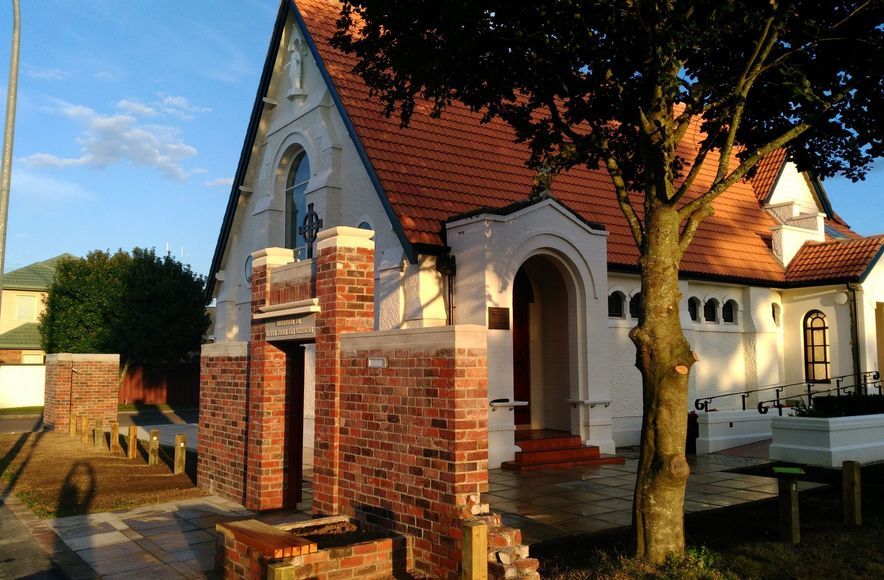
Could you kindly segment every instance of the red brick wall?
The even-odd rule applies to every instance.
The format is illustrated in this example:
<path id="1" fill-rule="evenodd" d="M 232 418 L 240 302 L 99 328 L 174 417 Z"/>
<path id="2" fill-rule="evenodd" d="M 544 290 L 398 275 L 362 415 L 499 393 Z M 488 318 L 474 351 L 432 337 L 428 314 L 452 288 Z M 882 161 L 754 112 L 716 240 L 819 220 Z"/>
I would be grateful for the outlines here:
<path id="1" fill-rule="evenodd" d="M 325 237 L 317 246 L 316 269 L 316 292 L 321 310 L 317 317 L 315 392 L 315 427 L 313 497 L 314 512 L 318 514 L 340 514 L 340 409 L 341 405 L 339 356 L 341 336 L 345 333 L 369 331 L 374 329 L 374 249 L 371 241 L 342 237 Z M 347 247 L 348 239 L 353 241 L 352 245 L 365 247 Z"/>
<path id="2" fill-rule="evenodd" d="M 381 332 L 355 337 L 343 336 L 341 357 L 339 502 L 341 513 L 415 538 L 415 561 L 434 575 L 445 577 L 457 572 L 460 559 L 462 509 L 467 503 L 467 496 L 487 491 L 487 428 L 488 414 L 486 349 L 484 328 L 443 327 L 439 328 Z M 367 368 L 368 357 L 385 357 L 387 368 Z"/>
<path id="3" fill-rule="evenodd" d="M 403 577 L 413 564 L 407 538 L 401 537 L 381 539 L 316 551 L 308 554 L 274 560 L 252 547 L 248 538 L 240 537 L 221 523 L 217 525 L 216 548 L 216 570 L 222 578 L 266 579 L 271 578 L 318 579 L 349 579 L 370 580 Z M 273 575 L 272 562 L 277 568 L 277 576 Z"/>
<path id="4" fill-rule="evenodd" d="M 44 397 L 44 428 L 48 430 L 65 431 L 69 428 L 71 416 L 86 415 L 91 421 L 100 420 L 106 425 L 117 420 L 119 378 L 119 355 L 66 354 L 66 353 L 46 355 L 46 379 Z"/>
<path id="5" fill-rule="evenodd" d="M 243 344 L 238 348 L 227 345 L 208 345 L 203 348 L 200 372 L 200 402 L 197 483 L 202 489 L 237 502 L 243 502 L 245 495 L 244 477 L 247 428 L 246 419 L 246 408 L 248 376 L 247 345 Z"/>

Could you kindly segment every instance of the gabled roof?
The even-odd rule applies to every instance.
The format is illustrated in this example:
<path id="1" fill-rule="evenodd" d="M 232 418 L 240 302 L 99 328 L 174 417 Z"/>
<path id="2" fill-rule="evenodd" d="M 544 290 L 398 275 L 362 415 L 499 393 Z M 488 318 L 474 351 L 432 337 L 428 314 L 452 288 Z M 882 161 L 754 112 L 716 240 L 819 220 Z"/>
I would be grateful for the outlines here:
<path id="1" fill-rule="evenodd" d="M 785 149 L 779 149 L 770 153 L 760 160 L 756 166 L 754 176 L 750 179 L 751 184 L 759 203 L 765 203 L 769 200 L 777 182 L 785 166 L 787 153 Z"/>
<path id="2" fill-rule="evenodd" d="M 877 262 L 884 250 L 884 235 L 864 238 L 831 241 L 820 243 L 807 243 L 800 249 L 787 268 L 786 277 L 788 285 L 816 285 L 824 283 L 837 283 L 862 282 Z"/>
<path id="3" fill-rule="evenodd" d="M 418 253 L 440 253 L 445 251 L 445 222 L 452 217 L 485 208 L 502 208 L 526 201 L 531 191 L 534 173 L 524 165 L 530 154 L 526 145 L 514 143 L 514 131 L 500 119 L 482 124 L 480 116 L 456 101 L 437 119 L 430 118 L 431 105 L 417 102 L 409 127 L 400 128 L 398 118 L 385 118 L 381 102 L 372 98 L 364 81 L 352 72 L 356 58 L 330 47 L 340 9 L 338 0 L 284 0 L 276 23 L 243 150 L 207 284 L 207 296 L 210 300 L 239 197 L 239 189 L 254 148 L 254 141 L 286 17 L 291 8 L 360 157 L 410 260 Z M 745 283 L 780 285 L 786 283 L 785 271 L 770 249 L 771 229 L 778 224 L 761 206 L 759 198 L 769 195 L 784 164 L 785 153 L 769 155 L 752 180 L 739 182 L 723 193 L 714 203 L 715 214 L 704 221 L 680 264 L 682 276 Z M 639 252 L 614 196 L 610 178 L 604 170 L 576 167 L 556 178 L 551 194 L 586 222 L 602 223 L 608 232 L 608 267 L 622 271 L 636 271 Z M 718 156 L 710 154 L 686 200 L 698 195 L 713 179 Z M 700 142 L 699 127 L 691 128 L 679 147 L 688 159 Z M 641 210 L 640 196 L 635 196 L 636 206 Z"/>
<path id="4" fill-rule="evenodd" d="M 38 323 L 25 323 L 0 335 L 0 349 L 8 349 L 37 350 L 41 349 L 41 340 Z"/>
<path id="5" fill-rule="evenodd" d="M 54 279 L 56 263 L 63 258 L 74 258 L 75 256 L 65 253 L 43 261 L 34 263 L 4 274 L 3 277 L 3 289 L 8 290 L 23 290 L 46 291 L 52 283 Z"/>

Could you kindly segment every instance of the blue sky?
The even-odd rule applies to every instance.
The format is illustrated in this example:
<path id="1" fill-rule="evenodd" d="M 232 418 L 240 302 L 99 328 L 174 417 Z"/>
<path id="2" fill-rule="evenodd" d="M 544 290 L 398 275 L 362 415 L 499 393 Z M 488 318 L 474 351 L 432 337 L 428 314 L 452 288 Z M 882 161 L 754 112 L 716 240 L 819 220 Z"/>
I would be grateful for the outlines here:
<path id="1" fill-rule="evenodd" d="M 205 0 L 26 0 L 22 3 L 22 42 L 15 147 L 6 262 L 6 271 L 65 252 L 82 255 L 93 249 L 154 247 L 161 253 L 168 242 L 171 253 L 204 275 L 208 270 L 244 136 L 278 5 L 276 0 L 209 1 Z M 825 183 L 836 210 L 861 234 L 884 232 L 880 196 L 884 189 L 884 172 L 880 166 L 860 185 L 839 178 Z M 0 78 L 6 79 L 11 32 L 11 1 L 0 1 Z M 5 81 L 0 86 L 5 104 Z"/>

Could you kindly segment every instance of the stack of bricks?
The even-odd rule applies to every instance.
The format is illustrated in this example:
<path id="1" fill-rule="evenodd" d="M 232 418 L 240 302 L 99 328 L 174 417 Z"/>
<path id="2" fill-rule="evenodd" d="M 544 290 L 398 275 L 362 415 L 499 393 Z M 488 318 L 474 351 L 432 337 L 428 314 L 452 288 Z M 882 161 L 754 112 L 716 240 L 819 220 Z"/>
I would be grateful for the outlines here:
<path id="1" fill-rule="evenodd" d="M 340 375 L 342 362 L 340 358 L 341 341 L 345 333 L 372 331 L 374 327 L 374 247 L 371 231 L 346 227 L 338 227 L 320 232 L 317 246 L 316 269 L 316 292 L 321 310 L 317 317 L 315 392 L 315 435 L 313 493 L 314 511 L 319 514 L 341 514 L 340 485 L 342 475 L 340 463 L 341 409 L 342 401 Z"/>
<path id="2" fill-rule="evenodd" d="M 503 526 L 500 514 L 490 514 L 480 517 L 488 526 L 488 579 L 493 580 L 501 580 L 511 578 L 521 578 L 527 580 L 540 580 L 539 561 L 529 556 L 529 547 L 522 544 L 522 535 L 519 529 Z"/>
<path id="3" fill-rule="evenodd" d="M 200 487 L 211 493 L 239 502 L 244 502 L 244 477 L 246 449 L 246 410 L 248 370 L 248 345 L 244 343 L 220 343 L 204 345 L 201 352 L 199 433 L 197 481 Z"/>
<path id="4" fill-rule="evenodd" d="M 488 481 L 487 462 L 487 336 L 484 327 L 446 327 L 390 331 L 343 337 L 341 358 L 340 453 L 340 512 L 394 532 L 414 536 L 416 565 L 435 576 L 448 577 L 457 571 L 461 558 L 461 528 L 469 498 L 487 490 Z M 368 359 L 373 359 L 384 368 L 368 368 Z"/>
<path id="5" fill-rule="evenodd" d="M 106 426 L 117 419 L 120 375 L 119 354 L 78 354 L 61 353 L 46 355 L 46 378 L 44 394 L 44 430 L 68 431 L 72 418 L 75 422 L 78 415 L 83 415 L 93 422 L 100 419 Z"/>

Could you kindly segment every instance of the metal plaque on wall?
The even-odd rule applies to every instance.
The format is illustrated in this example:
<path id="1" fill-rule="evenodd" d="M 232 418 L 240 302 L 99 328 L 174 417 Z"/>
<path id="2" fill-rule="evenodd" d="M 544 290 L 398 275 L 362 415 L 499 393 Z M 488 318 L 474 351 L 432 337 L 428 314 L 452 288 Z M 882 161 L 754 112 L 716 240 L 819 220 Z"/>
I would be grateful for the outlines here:
<path id="1" fill-rule="evenodd" d="M 501 307 L 488 307 L 488 328 L 494 330 L 510 330 L 510 325 L 509 308 Z"/>
<path id="2" fill-rule="evenodd" d="M 269 321 L 265 323 L 265 337 L 267 341 L 298 340 L 310 340 L 315 339 L 317 330 L 316 325 L 316 314 L 312 313 L 305 316 L 282 318 Z"/>

